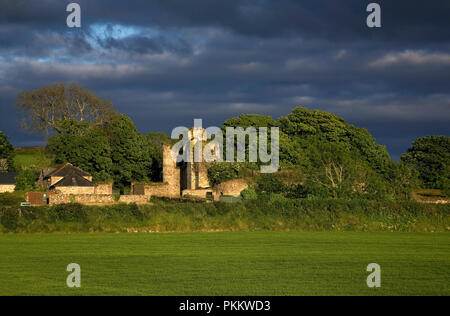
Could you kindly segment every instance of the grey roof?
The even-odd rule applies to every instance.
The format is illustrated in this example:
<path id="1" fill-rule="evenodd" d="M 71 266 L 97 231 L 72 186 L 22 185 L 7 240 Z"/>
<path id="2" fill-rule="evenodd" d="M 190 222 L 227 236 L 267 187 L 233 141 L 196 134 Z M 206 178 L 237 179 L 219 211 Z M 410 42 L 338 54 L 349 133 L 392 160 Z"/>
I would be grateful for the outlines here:
<path id="1" fill-rule="evenodd" d="M 71 170 L 64 176 L 65 177 L 51 186 L 54 187 L 94 187 L 95 185 L 94 183 L 86 179 L 82 176 L 76 171 L 75 170 Z"/>
<path id="2" fill-rule="evenodd" d="M 56 168 L 46 168 L 42 169 L 42 174 L 44 178 L 46 178 L 52 173 L 58 169 Z"/>
<path id="3" fill-rule="evenodd" d="M 0 185 L 14 185 L 15 183 L 15 177 L 19 174 L 16 172 L 10 172 L 6 173 L 0 173 Z"/>
<path id="4" fill-rule="evenodd" d="M 48 170 L 44 170 L 48 172 L 45 176 L 46 177 L 66 177 L 73 174 L 76 174 L 82 177 L 86 176 L 90 176 L 92 175 L 83 170 L 68 163 L 66 164 L 53 170 L 53 171 Z"/>

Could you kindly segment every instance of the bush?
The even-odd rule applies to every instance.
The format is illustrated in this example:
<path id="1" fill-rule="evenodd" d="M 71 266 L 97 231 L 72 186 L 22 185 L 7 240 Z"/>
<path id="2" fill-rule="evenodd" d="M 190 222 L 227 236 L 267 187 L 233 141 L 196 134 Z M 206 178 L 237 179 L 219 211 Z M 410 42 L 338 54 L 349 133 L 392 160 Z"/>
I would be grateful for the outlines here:
<path id="1" fill-rule="evenodd" d="M 63 204 L 57 205 L 51 208 L 52 215 L 56 219 L 63 222 L 76 222 L 85 223 L 88 221 L 88 217 L 87 213 L 82 205 L 77 203 L 73 203 L 69 204 Z"/>
<path id="2" fill-rule="evenodd" d="M 8 230 L 11 231 L 16 231 L 16 229 L 20 226 L 19 221 L 19 211 L 16 209 L 6 209 L 1 212 L 2 214 L 0 219 L 0 223 Z"/>
<path id="3" fill-rule="evenodd" d="M 221 163 L 212 163 L 208 170 L 208 177 L 211 187 L 227 181 L 239 178 L 242 169 L 242 165 L 238 163 L 223 162 Z"/>
<path id="4" fill-rule="evenodd" d="M 254 200 L 258 199 L 258 195 L 254 189 L 252 188 L 247 188 L 241 192 L 241 196 L 244 201 L 247 200 Z"/>
<path id="5" fill-rule="evenodd" d="M 259 194 L 282 193 L 286 191 L 286 186 L 280 178 L 275 174 L 262 174 L 258 180 L 257 183 L 257 190 L 258 194 Z"/>
<path id="6" fill-rule="evenodd" d="M 12 193 L 4 193 L 0 194 L 0 207 L 3 206 L 19 206 L 21 202 L 25 201 L 25 197 L 23 192 L 16 192 Z"/>
<path id="7" fill-rule="evenodd" d="M 18 176 L 15 178 L 16 184 L 15 190 L 18 191 L 31 191 L 35 189 L 35 183 L 37 179 L 36 171 L 31 169 L 27 169 L 20 172 Z"/>
<path id="8" fill-rule="evenodd" d="M 446 180 L 448 181 L 444 182 L 443 186 L 441 191 L 444 196 L 449 197 L 450 197 L 450 180 Z"/>

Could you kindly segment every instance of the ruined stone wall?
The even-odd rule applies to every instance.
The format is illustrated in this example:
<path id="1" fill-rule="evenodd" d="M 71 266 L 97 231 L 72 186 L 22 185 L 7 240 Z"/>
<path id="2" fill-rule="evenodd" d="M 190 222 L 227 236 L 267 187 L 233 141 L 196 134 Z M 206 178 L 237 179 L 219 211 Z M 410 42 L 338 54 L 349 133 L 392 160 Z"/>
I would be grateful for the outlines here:
<path id="1" fill-rule="evenodd" d="M 180 197 L 180 190 L 179 185 L 176 186 L 170 185 L 166 183 L 161 183 L 163 184 L 154 185 L 156 184 L 145 185 L 145 194 L 143 194 L 147 196 L 168 197 Z"/>
<path id="2" fill-rule="evenodd" d="M 111 183 L 109 184 L 97 184 L 97 186 L 95 188 L 95 194 L 108 195 L 112 195 L 113 193 L 113 184 Z"/>
<path id="3" fill-rule="evenodd" d="M 171 146 L 165 145 L 163 147 L 163 182 L 167 184 L 171 188 L 166 190 L 170 191 L 169 196 L 175 196 L 173 195 L 179 196 L 181 195 L 180 188 L 180 170 L 177 166 L 175 161 L 173 160 L 172 155 Z"/>
<path id="4" fill-rule="evenodd" d="M 113 195 L 84 194 L 77 195 L 71 194 L 53 194 L 49 196 L 49 205 L 62 204 L 72 203 L 89 204 L 108 204 L 116 202 Z"/>
<path id="5" fill-rule="evenodd" d="M 15 188 L 15 185 L 0 185 L 0 193 L 10 193 L 14 192 Z"/>
<path id="6" fill-rule="evenodd" d="M 96 194 L 96 187 L 57 187 L 57 190 L 56 188 L 55 193 L 60 194 L 66 194 L 71 195 L 69 194 L 78 195 L 91 195 Z"/>
<path id="7" fill-rule="evenodd" d="M 203 162 L 204 163 L 195 163 L 194 167 L 195 169 L 196 175 L 198 176 L 198 180 L 196 181 L 198 185 L 196 188 L 196 189 L 203 188 L 209 188 L 210 186 L 207 170 L 208 170 L 208 164 Z"/>
<path id="8" fill-rule="evenodd" d="M 191 190 L 187 189 L 189 190 L 183 190 L 183 194 L 181 195 L 184 197 L 189 196 L 198 197 L 196 198 L 206 199 L 206 194 L 209 192 L 213 193 L 212 189 L 201 189 Z"/>
<path id="9" fill-rule="evenodd" d="M 248 184 L 246 180 L 242 179 L 235 179 L 220 184 L 215 187 L 214 189 L 216 196 L 222 196 L 220 195 L 238 197 L 242 191 L 248 188 Z"/>

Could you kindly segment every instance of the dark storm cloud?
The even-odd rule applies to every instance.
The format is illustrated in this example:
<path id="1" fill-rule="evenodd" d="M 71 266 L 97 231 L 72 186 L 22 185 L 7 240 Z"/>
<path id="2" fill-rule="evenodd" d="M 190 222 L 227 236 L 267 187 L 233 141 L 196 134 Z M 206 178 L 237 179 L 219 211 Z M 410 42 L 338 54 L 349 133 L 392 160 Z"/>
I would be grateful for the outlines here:
<path id="1" fill-rule="evenodd" d="M 176 126 L 193 124 L 193 118 L 203 118 L 206 125 L 219 125 L 227 118 L 243 113 L 260 113 L 277 117 L 288 114 L 294 106 L 299 105 L 326 110 L 342 116 L 350 122 L 368 128 L 396 157 L 407 148 L 413 139 L 428 134 L 449 134 L 450 106 L 450 1 L 378 1 L 382 7 L 382 29 L 370 29 L 365 26 L 367 1 L 228 0 L 224 1 L 197 0 L 183 1 L 168 0 L 154 1 L 77 1 L 82 7 L 82 29 L 68 29 L 66 25 L 65 1 L 0 1 L 0 129 L 9 134 L 16 145 L 33 144 L 41 140 L 18 132 L 17 125 L 20 115 L 12 110 L 18 91 L 38 88 L 57 81 L 78 82 L 103 97 L 113 101 L 118 110 L 131 116 L 142 132 L 158 130 L 169 132 Z"/>

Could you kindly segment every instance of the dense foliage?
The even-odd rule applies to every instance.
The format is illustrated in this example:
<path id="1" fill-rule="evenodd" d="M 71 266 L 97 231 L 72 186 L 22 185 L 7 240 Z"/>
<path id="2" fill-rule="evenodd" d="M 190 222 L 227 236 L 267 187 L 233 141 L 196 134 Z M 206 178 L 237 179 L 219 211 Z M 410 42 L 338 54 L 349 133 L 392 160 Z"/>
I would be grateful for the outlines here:
<path id="1" fill-rule="evenodd" d="M 152 204 L 143 205 L 129 204 L 120 204 L 108 206 L 88 206 L 73 204 L 27 208 L 9 207 L 0 207 L 0 232 L 24 232 L 37 233 L 60 232 L 126 232 L 130 231 L 153 232 L 177 231 L 181 232 L 198 231 L 363 231 L 390 231 L 443 232 L 448 231 L 450 216 L 450 205 L 426 204 L 406 201 L 398 202 L 385 202 L 354 199 L 350 201 L 322 199 L 318 200 L 288 199 L 278 195 L 272 195 L 264 198 L 253 199 L 240 203 L 183 203 L 166 201 L 162 202 L 154 200 Z"/>
<path id="2" fill-rule="evenodd" d="M 210 165 L 208 169 L 208 178 L 211 185 L 214 186 L 221 183 L 238 178 L 240 177 L 242 169 L 242 165 L 238 163 L 216 162 Z"/>
<path id="3" fill-rule="evenodd" d="M 128 117 L 121 114 L 119 118 L 105 125 L 104 129 L 111 147 L 112 171 L 112 176 L 115 183 L 122 186 L 126 186 L 135 181 L 141 182 L 151 180 L 153 169 L 153 163 L 156 147 L 148 138 L 138 132 L 132 120 Z"/>
<path id="4" fill-rule="evenodd" d="M 450 178 L 450 137 L 442 136 L 428 136 L 416 140 L 406 154 L 401 157 L 402 161 L 418 171 L 420 178 L 427 188 L 444 189 L 444 191 L 448 190 Z"/>
<path id="5" fill-rule="evenodd" d="M 31 191 L 35 189 L 35 185 L 37 178 L 37 173 L 35 170 L 31 169 L 26 169 L 21 171 L 15 179 L 16 185 L 15 190 L 18 191 Z"/>
<path id="6" fill-rule="evenodd" d="M 14 167 L 13 168 L 14 148 L 12 145 L 8 140 L 7 136 L 1 131 L 0 132 L 0 172 L 4 172 L 13 171 Z"/>
<path id="7" fill-rule="evenodd" d="M 160 154 L 159 146 L 143 135 L 139 133 L 131 119 L 124 115 L 120 115 L 115 119 L 100 126 L 83 126 L 76 122 L 64 125 L 64 132 L 52 136 L 49 140 L 49 150 L 55 154 L 56 163 L 64 163 L 69 162 L 92 174 L 96 181 L 114 180 L 116 187 L 122 189 L 134 181 L 148 181 L 158 177 L 160 171 L 154 168 L 154 162 Z"/>
<path id="8" fill-rule="evenodd" d="M 409 198 L 411 191 L 417 187 L 417 174 L 403 164 L 396 163 L 391 160 L 385 147 L 378 145 L 368 131 L 346 123 L 343 119 L 335 115 L 322 111 L 312 111 L 298 106 L 287 117 L 281 117 L 277 122 L 268 116 L 256 115 L 243 115 L 227 120 L 222 128 L 231 127 L 280 127 L 280 165 L 282 170 L 297 168 L 302 169 L 306 179 L 299 185 L 284 187 L 279 184 L 279 189 L 274 185 L 271 190 L 259 190 L 291 197 L 328 198 L 371 198 L 378 199 Z M 264 175 L 263 179 L 276 179 Z M 250 169 L 249 163 L 244 166 Z"/>
<path id="9" fill-rule="evenodd" d="M 54 135 L 49 139 L 48 144 L 49 151 L 55 154 L 55 161 L 57 164 L 70 163 L 92 174 L 96 181 L 102 181 L 110 179 L 112 174 L 112 170 L 111 147 L 107 138 L 99 128 L 89 128 L 82 134 L 69 132 Z"/>

